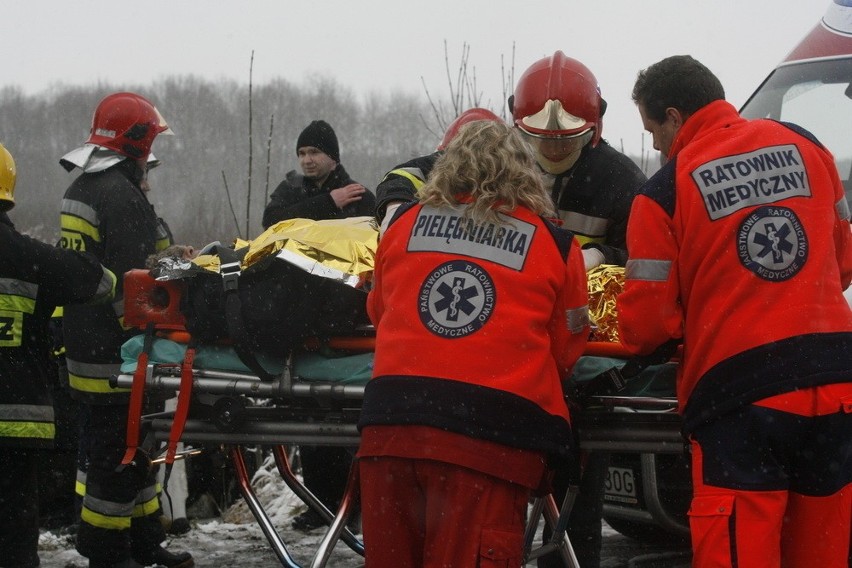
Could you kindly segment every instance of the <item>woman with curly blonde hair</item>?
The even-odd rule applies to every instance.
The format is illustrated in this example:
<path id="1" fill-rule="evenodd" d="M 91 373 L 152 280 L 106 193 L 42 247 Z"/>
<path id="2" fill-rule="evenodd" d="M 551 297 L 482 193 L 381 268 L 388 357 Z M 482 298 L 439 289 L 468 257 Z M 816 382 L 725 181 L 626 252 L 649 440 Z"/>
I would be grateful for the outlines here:
<path id="1" fill-rule="evenodd" d="M 359 449 L 364 542 L 367 567 L 473 567 L 487 564 L 521 566 L 525 515 L 530 492 L 541 487 L 548 466 L 571 457 L 569 417 L 561 386 L 585 346 L 589 330 L 584 262 L 573 235 L 550 224 L 552 205 L 523 141 L 505 124 L 477 121 L 464 126 L 435 166 L 418 203 L 400 206 L 379 244 L 368 310 L 377 331 L 373 377 L 366 388 L 360 423 L 362 437 Z"/>
<path id="2" fill-rule="evenodd" d="M 509 212 L 522 205 L 541 216 L 554 217 L 555 211 L 552 200 L 546 189 L 529 148 L 514 128 L 502 123 L 482 120 L 464 126 L 450 144 L 445 155 L 437 162 L 427 182 L 419 191 L 420 201 L 437 207 L 457 205 L 460 198 L 473 200 L 468 210 L 469 217 L 479 221 L 497 221 L 499 213 Z"/>

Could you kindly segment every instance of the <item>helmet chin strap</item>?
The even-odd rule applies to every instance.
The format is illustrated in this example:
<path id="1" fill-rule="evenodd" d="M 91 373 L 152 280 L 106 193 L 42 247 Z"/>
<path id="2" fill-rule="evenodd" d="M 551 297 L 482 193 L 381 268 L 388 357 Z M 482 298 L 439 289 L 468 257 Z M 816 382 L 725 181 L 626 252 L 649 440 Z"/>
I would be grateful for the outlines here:
<path id="1" fill-rule="evenodd" d="M 561 160 L 555 162 L 547 159 L 536 149 L 536 160 L 542 169 L 546 172 L 553 175 L 558 175 L 564 173 L 576 164 L 582 151 L 583 147 L 581 147 Z"/>

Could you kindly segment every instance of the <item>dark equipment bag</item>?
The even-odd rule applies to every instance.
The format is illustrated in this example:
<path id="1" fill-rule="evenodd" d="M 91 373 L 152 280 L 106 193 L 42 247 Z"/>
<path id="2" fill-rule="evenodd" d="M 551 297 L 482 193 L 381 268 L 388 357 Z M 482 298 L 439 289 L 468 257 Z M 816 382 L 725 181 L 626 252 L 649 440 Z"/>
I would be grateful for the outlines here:
<path id="1" fill-rule="evenodd" d="M 253 264 L 244 271 L 240 271 L 240 261 L 246 251 L 219 247 L 220 274 L 204 271 L 187 279 L 187 289 L 181 301 L 181 310 L 187 319 L 186 326 L 194 340 L 201 343 L 232 342 L 240 359 L 264 380 L 273 380 L 258 364 L 254 354 L 260 353 L 284 359 L 307 338 L 317 337 L 323 339 L 331 336 L 352 334 L 369 323 L 366 311 L 366 292 L 325 277 L 313 275 L 284 260 L 271 256 Z"/>

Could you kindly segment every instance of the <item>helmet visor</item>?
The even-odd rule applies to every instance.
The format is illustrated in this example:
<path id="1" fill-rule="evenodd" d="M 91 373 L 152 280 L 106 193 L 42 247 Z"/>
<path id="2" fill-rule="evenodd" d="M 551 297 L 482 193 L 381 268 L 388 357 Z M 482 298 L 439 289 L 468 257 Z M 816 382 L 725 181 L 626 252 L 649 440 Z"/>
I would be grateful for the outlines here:
<path id="1" fill-rule="evenodd" d="M 535 155 L 543 158 L 550 162 L 557 163 L 561 162 L 567 158 L 579 153 L 580 150 L 587 145 L 592 138 L 593 134 L 593 129 L 589 129 L 579 134 L 570 136 L 548 136 L 532 134 L 520 128 L 525 137 L 523 137 L 532 148 Z"/>
<path id="2" fill-rule="evenodd" d="M 156 115 L 158 122 L 157 130 L 159 135 L 174 135 L 174 132 L 171 128 L 167 123 L 159 111 L 155 106 L 154 111 Z"/>

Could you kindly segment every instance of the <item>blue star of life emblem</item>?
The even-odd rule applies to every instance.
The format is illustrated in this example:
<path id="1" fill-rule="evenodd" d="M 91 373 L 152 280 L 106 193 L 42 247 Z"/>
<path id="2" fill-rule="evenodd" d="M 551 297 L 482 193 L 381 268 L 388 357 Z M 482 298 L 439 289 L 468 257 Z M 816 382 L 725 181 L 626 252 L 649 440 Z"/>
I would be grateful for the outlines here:
<path id="1" fill-rule="evenodd" d="M 492 278 L 480 265 L 464 260 L 457 260 L 444 263 L 434 268 L 422 283 L 418 296 L 418 310 L 421 322 L 434 334 L 447 338 L 457 338 L 464 337 L 480 329 L 488 320 L 493 312 L 496 298 L 496 292 Z"/>
<path id="2" fill-rule="evenodd" d="M 474 284 L 467 287 L 468 283 L 464 277 L 454 277 L 451 283 L 445 282 L 441 282 L 438 286 L 437 292 L 443 297 L 435 303 L 434 307 L 437 312 L 446 311 L 445 316 L 447 320 L 455 322 L 459 321 L 459 316 L 470 315 L 476 308 L 475 304 L 469 300 L 474 299 L 481 293 Z"/>
<path id="3" fill-rule="evenodd" d="M 795 212 L 788 208 L 783 207 L 765 206 L 755 210 L 742 222 L 737 235 L 737 252 L 741 263 L 760 278 L 770 281 L 783 281 L 791 278 L 803 268 L 808 256 L 808 240 L 801 222 Z"/>

